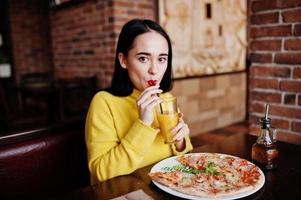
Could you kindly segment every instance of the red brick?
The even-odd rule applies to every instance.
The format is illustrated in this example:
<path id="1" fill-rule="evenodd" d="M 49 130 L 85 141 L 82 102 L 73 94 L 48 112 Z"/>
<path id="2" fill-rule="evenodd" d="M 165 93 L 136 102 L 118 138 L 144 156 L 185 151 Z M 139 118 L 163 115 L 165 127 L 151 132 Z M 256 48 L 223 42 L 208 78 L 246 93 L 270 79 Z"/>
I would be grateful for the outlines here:
<path id="1" fill-rule="evenodd" d="M 284 97 L 284 104 L 289 105 L 295 105 L 296 103 L 296 94 L 285 94 Z"/>
<path id="2" fill-rule="evenodd" d="M 262 92 L 254 91 L 252 92 L 251 93 L 250 98 L 253 100 L 257 100 L 261 101 L 277 103 L 281 103 L 281 94 L 268 92 Z"/>
<path id="3" fill-rule="evenodd" d="M 301 22 L 301 9 L 298 9 L 296 10 L 283 11 L 282 13 L 283 21 L 286 22 Z"/>
<path id="4" fill-rule="evenodd" d="M 275 36 L 273 37 L 287 36 L 291 36 L 292 34 L 291 25 L 279 25 L 281 26 L 265 27 L 252 27 L 250 30 L 250 34 L 251 38 L 264 37 L 270 37 Z"/>
<path id="5" fill-rule="evenodd" d="M 298 98 L 298 105 L 301 106 L 301 95 L 299 95 Z"/>
<path id="6" fill-rule="evenodd" d="M 142 10 L 149 9 L 150 9 L 150 10 L 154 8 L 153 4 L 152 3 L 152 2 L 143 1 L 139 1 L 137 7 L 139 9 L 144 9 Z"/>
<path id="7" fill-rule="evenodd" d="M 251 66 L 250 69 L 250 74 L 251 76 L 268 77 L 281 77 L 285 78 L 286 77 L 290 77 L 290 68 L 286 67 L 277 67 L 271 66 L 267 67 L 263 66 Z"/>
<path id="8" fill-rule="evenodd" d="M 251 79 L 250 81 L 250 85 L 252 88 L 256 88 L 271 89 L 278 89 L 279 87 L 279 85 L 278 80 L 274 79 Z"/>
<path id="9" fill-rule="evenodd" d="M 280 90 L 284 91 L 295 92 L 301 92 L 301 81 L 281 81 L 280 84 Z"/>
<path id="10" fill-rule="evenodd" d="M 294 7 L 301 6 L 301 1 L 299 0 L 278 0 L 278 3 L 279 7 L 284 8 Z"/>
<path id="11" fill-rule="evenodd" d="M 139 16 L 143 17 L 144 13 L 142 10 L 130 9 L 128 9 L 127 12 L 128 15 Z"/>
<path id="12" fill-rule="evenodd" d="M 294 28 L 293 32 L 295 36 L 301 36 L 301 24 L 298 24 L 294 26 Z"/>
<path id="13" fill-rule="evenodd" d="M 293 73 L 293 77 L 296 78 L 301 78 L 301 67 L 298 67 L 294 69 Z"/>
<path id="14" fill-rule="evenodd" d="M 301 50 L 301 39 L 289 39 L 285 40 L 284 46 L 286 50 Z"/>
<path id="15" fill-rule="evenodd" d="M 257 113 L 263 113 L 264 111 L 264 103 L 256 103 L 252 102 L 251 101 L 250 106 L 249 110 L 250 109 L 249 111 L 252 113 L 254 112 Z"/>
<path id="16" fill-rule="evenodd" d="M 253 115 L 250 115 L 248 120 L 250 124 L 255 124 L 259 126 L 259 121 L 261 117 Z"/>
<path id="17" fill-rule="evenodd" d="M 277 132 L 277 139 L 278 141 L 282 141 L 288 143 L 296 144 L 300 145 L 301 143 L 301 135 L 299 134 L 293 133 L 289 131 L 284 131 L 282 130 Z"/>
<path id="18" fill-rule="evenodd" d="M 289 129 L 289 121 L 287 120 L 281 119 L 277 119 L 273 118 L 272 120 L 271 118 L 271 125 L 276 128 L 287 129 Z"/>
<path id="19" fill-rule="evenodd" d="M 255 14 L 251 15 L 251 24 L 261 25 L 262 24 L 267 24 L 276 23 L 278 22 L 279 14 L 278 12 L 274 12 L 274 13 Z"/>
<path id="20" fill-rule="evenodd" d="M 114 12 L 115 16 L 125 16 L 127 12 L 126 9 L 115 9 Z"/>
<path id="21" fill-rule="evenodd" d="M 275 51 L 276 50 L 280 50 L 281 48 L 281 40 L 254 40 L 256 41 L 251 41 L 251 42 L 250 46 L 251 50 L 271 50 Z"/>
<path id="22" fill-rule="evenodd" d="M 292 122 L 292 130 L 297 132 L 301 132 L 301 122 Z"/>
<path id="23" fill-rule="evenodd" d="M 273 115 L 274 115 L 282 117 L 294 118 L 301 119 L 301 109 L 298 107 L 293 107 L 295 108 L 289 107 L 285 107 L 281 105 L 270 105 L 270 109 L 269 110 L 272 116 Z"/>
<path id="24" fill-rule="evenodd" d="M 276 53 L 274 60 L 275 63 L 286 64 L 301 64 L 301 53 Z"/>
<path id="25" fill-rule="evenodd" d="M 83 8 L 83 13 L 90 13 L 94 10 L 93 9 L 92 7 L 85 7 L 87 8 Z"/>
<path id="26" fill-rule="evenodd" d="M 272 62 L 272 55 L 269 53 L 251 53 L 249 56 L 250 61 L 253 62 L 264 63 L 268 63 Z"/>
<path id="27" fill-rule="evenodd" d="M 120 7 L 133 8 L 135 4 L 134 3 L 133 1 L 128 1 L 114 0 L 113 3 L 113 7 L 114 7 L 119 9 Z"/>
<path id="28" fill-rule="evenodd" d="M 261 130 L 260 126 L 256 123 L 257 124 L 249 124 L 249 134 L 256 136 L 259 136 L 261 132 Z"/>
<path id="29" fill-rule="evenodd" d="M 253 12 L 257 12 L 267 10 L 271 10 L 276 9 L 278 8 L 277 1 L 278 0 L 262 0 L 258 1 L 253 1 L 251 5 L 252 10 Z"/>

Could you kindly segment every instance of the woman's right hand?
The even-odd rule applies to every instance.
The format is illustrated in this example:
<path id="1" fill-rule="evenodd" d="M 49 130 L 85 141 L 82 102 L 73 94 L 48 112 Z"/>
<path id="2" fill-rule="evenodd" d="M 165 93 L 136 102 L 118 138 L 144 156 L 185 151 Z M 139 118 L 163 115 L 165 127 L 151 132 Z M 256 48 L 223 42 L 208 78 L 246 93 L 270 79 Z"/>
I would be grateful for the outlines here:
<path id="1" fill-rule="evenodd" d="M 157 95 L 163 92 L 161 91 L 163 90 L 159 89 L 159 85 L 155 86 L 151 86 L 145 89 L 140 95 L 137 99 L 137 107 L 138 111 L 139 119 L 143 121 L 145 124 L 150 126 L 153 123 L 154 119 L 153 111 L 154 107 L 163 101 L 162 98 L 161 98 Z"/>

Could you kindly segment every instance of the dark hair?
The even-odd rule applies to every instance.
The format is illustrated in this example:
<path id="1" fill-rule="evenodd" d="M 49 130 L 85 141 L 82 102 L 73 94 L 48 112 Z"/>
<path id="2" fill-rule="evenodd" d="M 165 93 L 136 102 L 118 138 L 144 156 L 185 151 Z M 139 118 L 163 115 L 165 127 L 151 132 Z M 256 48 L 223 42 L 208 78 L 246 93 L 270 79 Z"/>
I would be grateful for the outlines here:
<path id="1" fill-rule="evenodd" d="M 167 40 L 168 46 L 168 59 L 167 68 L 160 84 L 160 88 L 165 92 L 172 90 L 172 52 L 171 43 L 169 37 L 165 31 L 160 25 L 153 21 L 146 19 L 133 19 L 125 24 L 122 29 L 120 33 L 117 45 L 115 59 L 115 68 L 111 84 L 111 87 L 107 91 L 114 95 L 119 96 L 127 96 L 131 94 L 133 90 L 134 86 L 129 77 L 127 69 L 122 68 L 118 58 L 118 54 L 123 53 L 126 57 L 128 54 L 128 52 L 133 46 L 134 39 L 138 36 L 144 33 L 150 32 L 152 30 L 157 32 L 163 36 Z"/>

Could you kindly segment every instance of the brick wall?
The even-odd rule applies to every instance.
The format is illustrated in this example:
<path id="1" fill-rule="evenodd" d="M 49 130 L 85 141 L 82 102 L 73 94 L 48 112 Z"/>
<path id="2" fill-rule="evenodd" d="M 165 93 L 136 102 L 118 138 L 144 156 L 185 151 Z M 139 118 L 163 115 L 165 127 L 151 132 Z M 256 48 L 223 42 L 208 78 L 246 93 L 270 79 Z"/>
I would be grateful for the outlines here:
<path id="1" fill-rule="evenodd" d="M 250 116 L 249 120 L 251 129 L 253 134 L 258 134 L 256 126 L 258 117 L 262 117 L 265 103 L 269 103 L 272 121 L 272 125 L 278 128 L 279 132 L 278 136 L 280 140 L 301 143 L 301 0 L 249 0 L 249 57 L 251 64 L 249 71 L 249 104 L 248 108 Z"/>
<path id="2" fill-rule="evenodd" d="M 147 18 L 154 18 L 154 0 L 137 1 L 125 0 L 98 0 L 96 1 L 86 1 L 77 5 L 71 6 L 67 8 L 55 10 L 51 11 L 51 29 L 53 53 L 53 59 L 56 77 L 61 78 L 65 78 L 77 76 L 85 76 L 96 75 L 99 81 L 98 86 L 102 88 L 109 86 L 114 68 L 115 47 L 118 34 L 123 24 L 134 17 Z"/>
<path id="3" fill-rule="evenodd" d="M 11 34 L 14 65 L 14 75 L 18 83 L 22 74 L 37 72 L 46 72 L 51 71 L 51 56 L 50 47 L 49 26 L 48 9 L 48 5 L 46 1 L 34 0 L 26 0 L 22 1 L 14 0 L 10 0 L 10 16 Z"/>
<path id="4" fill-rule="evenodd" d="M 184 115 L 185 120 L 188 124 L 191 131 L 192 136 L 196 135 L 200 133 L 212 130 L 245 120 L 246 110 L 246 73 L 244 72 L 239 73 L 220 75 L 198 78 L 180 80 L 176 80 L 172 92 L 177 97 L 179 106 Z"/>

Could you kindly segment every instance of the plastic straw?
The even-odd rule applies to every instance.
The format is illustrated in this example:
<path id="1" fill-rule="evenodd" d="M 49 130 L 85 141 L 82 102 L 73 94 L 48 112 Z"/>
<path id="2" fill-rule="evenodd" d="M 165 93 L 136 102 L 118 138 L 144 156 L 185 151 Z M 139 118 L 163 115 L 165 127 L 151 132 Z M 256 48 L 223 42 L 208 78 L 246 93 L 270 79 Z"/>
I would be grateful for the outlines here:
<path id="1" fill-rule="evenodd" d="M 163 110 L 161 102 L 159 105 L 160 106 L 160 110 L 161 114 L 163 114 Z"/>

